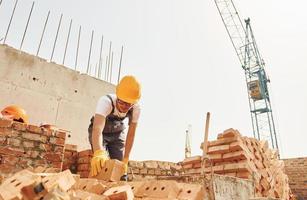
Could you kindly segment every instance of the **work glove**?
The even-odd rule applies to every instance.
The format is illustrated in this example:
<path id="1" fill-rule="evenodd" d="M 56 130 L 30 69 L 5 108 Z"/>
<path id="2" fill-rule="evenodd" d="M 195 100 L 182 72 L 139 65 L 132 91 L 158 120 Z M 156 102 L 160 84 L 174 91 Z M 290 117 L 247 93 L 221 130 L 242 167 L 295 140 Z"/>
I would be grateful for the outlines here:
<path id="1" fill-rule="evenodd" d="M 90 175 L 92 176 L 96 176 L 101 170 L 104 166 L 105 165 L 105 161 L 109 159 L 109 158 L 106 151 L 104 150 L 96 150 L 94 153 L 93 158 L 91 160 L 91 170 Z"/>
<path id="2" fill-rule="evenodd" d="M 128 169 L 128 163 L 129 159 L 128 158 L 124 158 L 122 161 L 124 164 L 123 168 L 124 166 L 124 174 L 127 175 Z"/>
<path id="3" fill-rule="evenodd" d="M 130 159 L 126 158 L 125 158 L 121 161 L 124 163 L 123 167 L 124 175 L 119 179 L 122 181 L 128 181 L 128 174 L 127 176 L 128 168 L 128 160 Z"/>

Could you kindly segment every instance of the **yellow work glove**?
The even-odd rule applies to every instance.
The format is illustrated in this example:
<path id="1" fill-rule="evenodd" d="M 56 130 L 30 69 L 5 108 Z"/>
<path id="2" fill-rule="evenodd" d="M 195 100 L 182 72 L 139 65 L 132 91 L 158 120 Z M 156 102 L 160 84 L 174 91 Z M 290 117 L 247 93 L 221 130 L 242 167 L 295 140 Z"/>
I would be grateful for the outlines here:
<path id="1" fill-rule="evenodd" d="M 129 159 L 128 158 L 124 158 L 122 161 L 124 164 L 123 168 L 124 166 L 124 174 L 127 175 L 128 169 L 128 163 Z"/>
<path id="2" fill-rule="evenodd" d="M 94 153 L 93 158 L 91 160 L 91 170 L 90 175 L 92 176 L 96 176 L 101 170 L 104 167 L 105 161 L 109 159 L 106 151 L 104 150 L 96 150 Z"/>

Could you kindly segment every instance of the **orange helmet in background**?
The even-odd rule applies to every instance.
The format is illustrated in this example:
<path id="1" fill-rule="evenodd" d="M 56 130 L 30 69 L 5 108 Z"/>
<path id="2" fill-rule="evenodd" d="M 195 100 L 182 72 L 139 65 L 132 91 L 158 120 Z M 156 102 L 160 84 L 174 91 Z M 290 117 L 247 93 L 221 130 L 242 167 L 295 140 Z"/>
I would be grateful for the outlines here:
<path id="1" fill-rule="evenodd" d="M 12 105 L 5 107 L 1 112 L 4 118 L 8 118 L 13 120 L 15 121 L 24 122 L 22 123 L 27 123 L 29 122 L 29 118 L 24 109 L 16 105 Z"/>
<path id="2" fill-rule="evenodd" d="M 119 83 L 116 88 L 116 94 L 119 99 L 128 103 L 134 104 L 137 103 L 141 96 L 141 86 L 140 84 L 134 76 L 124 76 Z"/>

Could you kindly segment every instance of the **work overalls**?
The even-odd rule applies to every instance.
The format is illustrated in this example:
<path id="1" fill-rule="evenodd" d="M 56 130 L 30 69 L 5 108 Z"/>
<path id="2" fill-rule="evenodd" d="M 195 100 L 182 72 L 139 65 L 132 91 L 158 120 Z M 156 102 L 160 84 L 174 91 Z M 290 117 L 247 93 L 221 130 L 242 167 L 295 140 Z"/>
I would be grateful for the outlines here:
<path id="1" fill-rule="evenodd" d="M 125 144 L 125 135 L 124 131 L 125 127 L 124 122 L 123 122 L 125 118 L 129 117 L 130 120 L 132 116 L 132 112 L 133 108 L 129 110 L 126 116 L 122 118 L 118 117 L 119 116 L 114 115 L 114 109 L 115 109 L 113 101 L 111 97 L 112 96 L 107 95 L 107 97 L 111 100 L 112 106 L 112 110 L 111 112 L 106 118 L 105 126 L 102 132 L 103 136 L 103 146 L 107 151 L 108 152 L 111 159 L 117 159 L 121 161 L 123 159 L 123 155 Z M 90 143 L 93 150 L 92 141 L 92 132 L 94 119 L 94 115 L 90 120 L 90 124 L 88 128 L 89 138 Z"/>

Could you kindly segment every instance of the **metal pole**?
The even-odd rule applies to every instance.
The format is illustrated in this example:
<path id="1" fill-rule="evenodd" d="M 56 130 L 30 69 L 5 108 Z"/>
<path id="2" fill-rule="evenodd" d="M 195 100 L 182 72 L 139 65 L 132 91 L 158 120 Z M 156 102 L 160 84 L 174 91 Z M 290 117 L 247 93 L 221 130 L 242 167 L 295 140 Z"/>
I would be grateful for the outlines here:
<path id="1" fill-rule="evenodd" d="M 5 44 L 7 37 L 10 27 L 12 21 L 15 11 L 18 1 L 19 0 L 16 0 L 15 3 L 12 14 L 10 19 L 9 24 L 7 28 L 7 29 L 3 43 L 4 44 Z"/>
<path id="2" fill-rule="evenodd" d="M 50 11 L 49 9 L 47 16 L 47 18 L 46 18 L 43 30 L 39 44 L 38 49 L 36 55 L 37 56 L 38 56 L 41 45 L 45 31 L 47 23 L 49 18 L 50 12 Z"/>
<path id="3" fill-rule="evenodd" d="M 92 44 L 93 40 L 94 30 L 92 30 L 91 38 L 90 47 L 88 59 L 87 71 L 86 71 L 88 75 L 89 71 L 90 59 L 91 58 Z"/>
<path id="4" fill-rule="evenodd" d="M 122 59 L 123 51 L 123 47 L 122 45 L 121 52 L 120 61 L 119 66 L 119 70 L 117 84 L 118 84 L 120 79 L 121 69 Z"/>
<path id="5" fill-rule="evenodd" d="M 103 40 L 103 34 L 101 40 L 100 53 L 99 57 L 98 72 L 98 78 L 101 78 L 101 74 L 102 62 L 102 54 Z"/>
<path id="6" fill-rule="evenodd" d="M 99 67 L 97 62 L 96 61 L 95 68 L 95 78 L 97 75 L 98 70 L 97 65 Z"/>
<path id="7" fill-rule="evenodd" d="M 75 66 L 75 71 L 77 68 L 77 64 L 79 49 L 80 40 L 81 30 L 81 24 L 79 27 L 78 40 L 76 53 Z"/>
<path id="8" fill-rule="evenodd" d="M 64 65 L 66 54 L 68 44 L 71 30 L 72 22 L 72 18 L 70 21 L 69 30 L 66 42 L 65 48 L 64 55 L 62 63 Z"/>
<path id="9" fill-rule="evenodd" d="M 112 74 L 113 60 L 113 52 L 112 50 L 111 58 L 110 71 L 110 81 L 109 81 L 111 84 L 112 80 Z"/>
<path id="10" fill-rule="evenodd" d="M 59 31 L 61 24 L 63 14 L 61 14 L 61 15 L 58 26 L 56 36 L 54 43 L 52 52 L 51 56 L 50 61 L 52 61 L 53 57 L 56 44 L 58 36 Z"/>
<path id="11" fill-rule="evenodd" d="M 29 16 L 27 22 L 24 33 L 22 39 L 20 46 L 19 50 L 20 49 L 21 50 L 24 40 L 26 33 L 29 23 L 33 9 L 34 5 L 35 2 L 33 0 L 32 4 Z"/>
<path id="12" fill-rule="evenodd" d="M 112 41 L 110 41 L 109 50 L 108 62 L 107 69 L 107 76 L 106 80 L 108 81 L 109 79 L 109 75 L 110 65 L 111 55 Z"/>
<path id="13" fill-rule="evenodd" d="M 108 60 L 108 56 L 106 56 L 106 62 L 105 75 L 104 80 L 107 81 L 107 70 Z"/>

